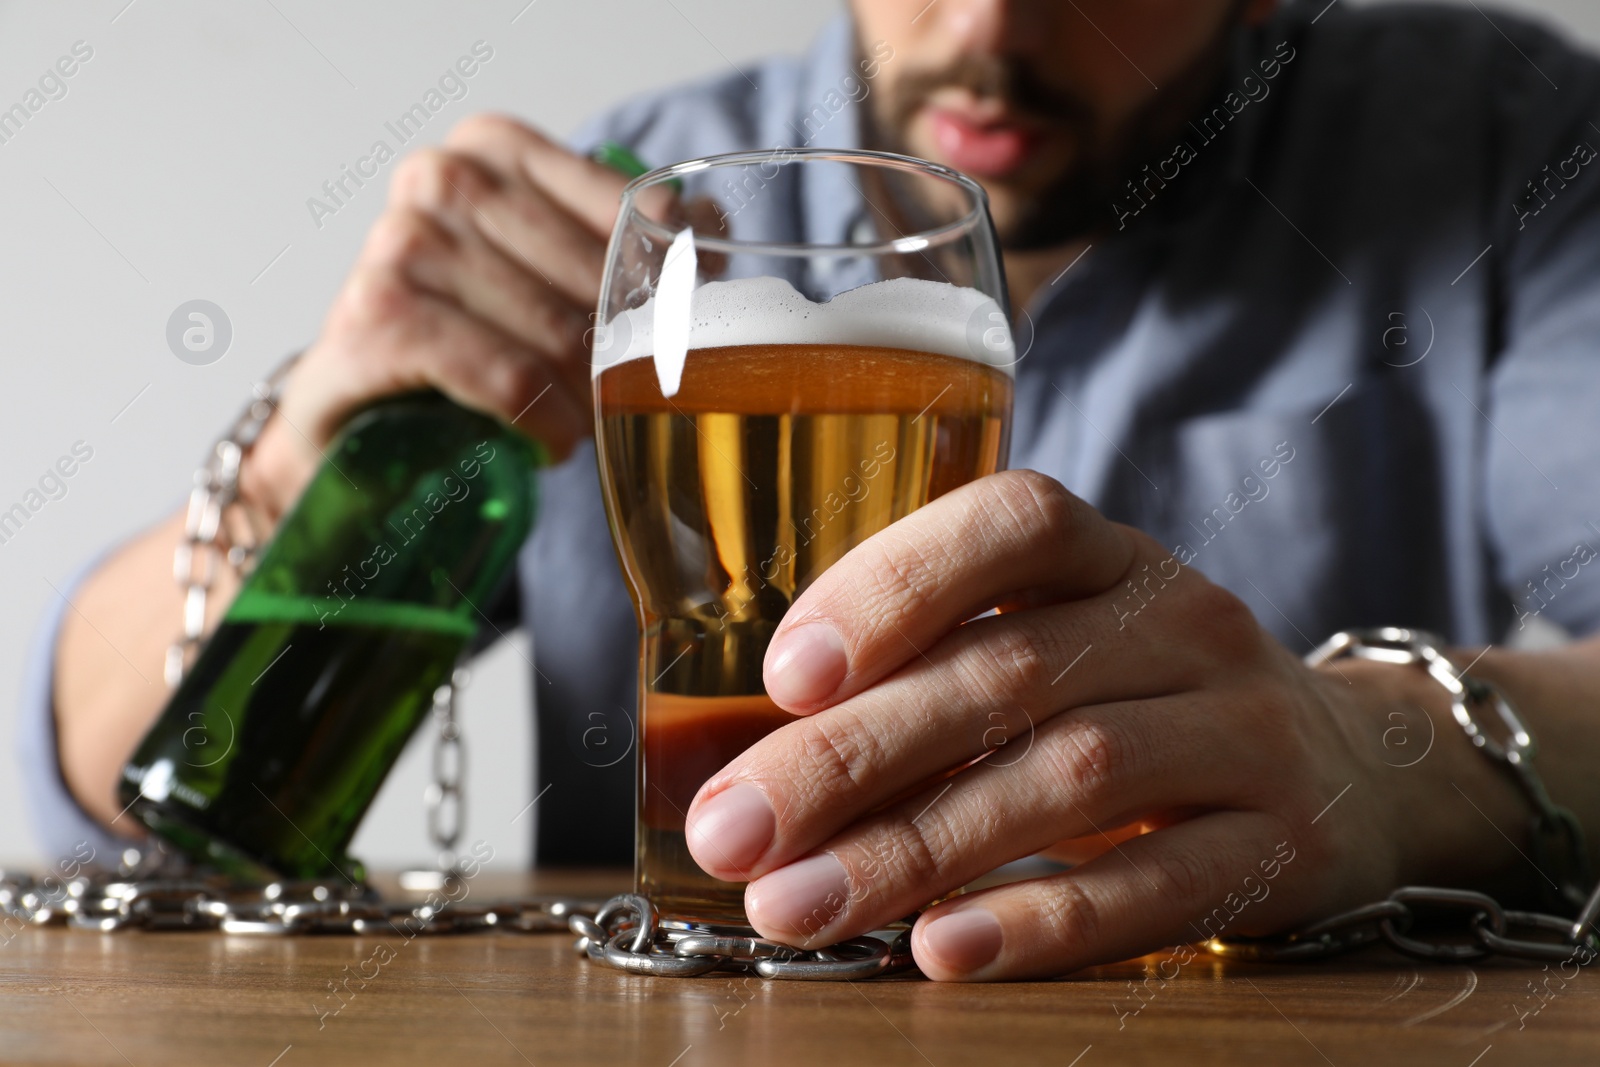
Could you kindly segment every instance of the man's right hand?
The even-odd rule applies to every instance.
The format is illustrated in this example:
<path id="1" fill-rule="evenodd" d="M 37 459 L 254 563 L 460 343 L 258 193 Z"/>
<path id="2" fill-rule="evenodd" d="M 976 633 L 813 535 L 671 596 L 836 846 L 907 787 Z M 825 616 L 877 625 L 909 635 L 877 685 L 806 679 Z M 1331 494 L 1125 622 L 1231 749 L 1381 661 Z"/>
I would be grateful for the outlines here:
<path id="1" fill-rule="evenodd" d="M 383 396 L 429 387 L 516 426 L 561 458 L 592 430 L 587 332 L 597 301 L 608 238 L 627 179 L 509 118 L 482 114 L 458 124 L 441 148 L 421 150 L 398 163 L 384 213 L 376 222 L 318 337 L 289 375 L 279 410 L 269 422 L 241 476 L 240 496 L 274 526 L 309 481 L 328 442 L 354 410 Z"/>
<path id="2" fill-rule="evenodd" d="M 421 151 L 397 164 L 389 202 L 328 315 L 321 335 L 292 370 L 282 400 L 241 472 L 242 500 L 272 527 L 296 500 L 340 426 L 356 408 L 388 395 L 428 387 L 512 423 L 561 457 L 592 427 L 586 333 L 597 300 L 606 246 L 625 179 L 507 118 L 484 116 L 462 122 L 441 149 Z M 56 649 L 54 705 L 61 769 L 70 789 L 87 811 L 120 833 L 136 832 L 113 795 L 124 762 L 171 693 L 160 681 L 166 646 L 179 630 L 184 600 L 172 577 L 172 559 L 184 527 L 181 513 L 132 539 L 85 580 L 63 622 Z M 224 569 L 207 601 L 208 626 L 218 619 L 238 588 L 235 574 Z M 663 189 L 645 210 L 667 213 L 672 198 Z"/>

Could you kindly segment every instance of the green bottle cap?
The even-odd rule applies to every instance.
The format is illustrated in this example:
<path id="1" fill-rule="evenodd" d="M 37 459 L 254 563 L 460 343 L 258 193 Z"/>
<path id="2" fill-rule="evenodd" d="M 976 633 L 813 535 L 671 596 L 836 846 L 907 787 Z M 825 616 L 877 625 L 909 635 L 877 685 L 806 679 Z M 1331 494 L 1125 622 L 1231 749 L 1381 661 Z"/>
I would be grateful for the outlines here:
<path id="1" fill-rule="evenodd" d="M 637 178 L 649 172 L 652 168 L 642 161 L 628 147 L 613 141 L 605 141 L 594 148 L 590 156 L 592 160 L 615 171 L 620 174 L 631 179 Z M 679 179 L 673 178 L 665 183 L 676 193 L 682 193 L 682 184 Z"/>

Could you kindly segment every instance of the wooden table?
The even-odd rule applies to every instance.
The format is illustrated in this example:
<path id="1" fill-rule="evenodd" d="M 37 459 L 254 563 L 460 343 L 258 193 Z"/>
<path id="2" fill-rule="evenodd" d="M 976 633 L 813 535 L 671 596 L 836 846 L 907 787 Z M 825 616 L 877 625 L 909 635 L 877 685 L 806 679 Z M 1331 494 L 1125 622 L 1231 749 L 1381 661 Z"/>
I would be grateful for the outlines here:
<path id="1" fill-rule="evenodd" d="M 0 947 L 0 1059 L 7 1063 L 301 1067 L 312 1064 L 642 1064 L 651 1067 L 693 1067 L 700 1064 L 933 1065 L 1273 1064 L 1486 1067 L 1600 1063 L 1600 968 L 1565 982 L 1551 977 L 1542 1003 L 1528 992 L 1555 971 L 1497 962 L 1472 967 L 1419 965 L 1381 949 L 1321 965 L 1246 965 L 1200 955 L 1162 985 L 1176 967 L 1160 954 L 1056 982 L 979 986 L 938 985 L 913 977 L 855 983 L 787 983 L 723 976 L 678 980 L 629 976 L 579 960 L 565 935 L 488 934 L 432 937 L 252 937 L 202 933 L 94 933 L 52 928 L 22 931 Z M 471 894 L 481 901 L 521 889 L 603 895 L 626 884 L 620 875 L 541 876 L 530 886 L 485 874 Z M 380 943 L 394 956 L 335 1013 L 329 986 L 381 954 Z"/>

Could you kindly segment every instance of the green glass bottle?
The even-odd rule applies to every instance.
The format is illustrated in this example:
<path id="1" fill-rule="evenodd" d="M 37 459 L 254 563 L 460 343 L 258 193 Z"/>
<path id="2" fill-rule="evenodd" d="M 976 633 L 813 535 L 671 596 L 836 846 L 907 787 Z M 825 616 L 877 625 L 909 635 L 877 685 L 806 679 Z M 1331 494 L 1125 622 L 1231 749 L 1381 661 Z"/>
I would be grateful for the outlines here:
<path id="1" fill-rule="evenodd" d="M 362 876 L 343 852 L 383 780 L 481 626 L 490 600 L 509 579 L 535 514 L 534 470 L 544 462 L 543 449 L 511 428 L 429 391 L 381 402 L 355 415 L 329 448 L 326 460 L 268 545 L 216 631 L 123 771 L 120 798 L 147 826 L 195 860 L 246 878 Z"/>

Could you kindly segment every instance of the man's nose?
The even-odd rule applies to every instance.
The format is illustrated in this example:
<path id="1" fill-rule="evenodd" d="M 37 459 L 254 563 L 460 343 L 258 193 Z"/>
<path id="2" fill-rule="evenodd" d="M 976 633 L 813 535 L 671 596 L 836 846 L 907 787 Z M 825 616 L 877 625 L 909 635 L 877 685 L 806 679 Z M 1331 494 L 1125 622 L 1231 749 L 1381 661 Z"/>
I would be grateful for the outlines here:
<path id="1" fill-rule="evenodd" d="M 996 55 L 1028 50 L 1030 42 L 1036 45 L 1050 15 L 1049 8 L 1063 0 L 935 0 L 921 18 L 939 18 L 961 52 L 974 55 Z"/>
<path id="2" fill-rule="evenodd" d="M 1007 10 L 1010 6 L 1008 0 L 935 0 L 935 7 L 927 13 L 943 22 L 963 53 L 992 54 L 1000 45 Z"/>

